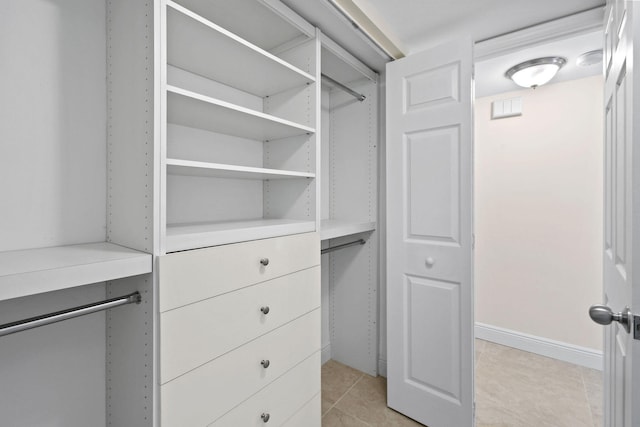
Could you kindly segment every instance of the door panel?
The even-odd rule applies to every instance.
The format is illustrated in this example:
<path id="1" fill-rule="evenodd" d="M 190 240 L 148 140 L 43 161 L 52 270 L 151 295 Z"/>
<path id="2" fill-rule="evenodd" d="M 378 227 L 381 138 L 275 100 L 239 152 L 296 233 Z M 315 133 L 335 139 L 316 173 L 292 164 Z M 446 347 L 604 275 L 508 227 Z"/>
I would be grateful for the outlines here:
<path id="1" fill-rule="evenodd" d="M 459 62 L 456 62 L 420 72 L 405 78 L 403 88 L 405 103 L 404 113 L 405 113 L 421 108 L 426 108 L 437 104 L 450 103 L 457 103 L 459 100 L 459 94 L 460 66 Z"/>
<path id="2" fill-rule="evenodd" d="M 627 205 L 626 190 L 627 185 L 626 162 L 626 83 L 625 66 L 623 66 L 618 77 L 615 96 L 616 104 L 615 151 L 616 155 L 614 168 L 615 172 L 615 181 L 614 185 L 615 191 L 615 254 L 616 264 L 622 275 L 626 277 L 626 235 L 627 231 L 626 210 Z"/>
<path id="3" fill-rule="evenodd" d="M 459 126 L 453 126 L 444 128 L 422 131 L 405 135 L 406 188 L 410 191 L 405 197 L 409 205 L 407 209 L 409 215 L 407 219 L 408 229 L 407 238 L 414 238 L 458 243 L 460 231 L 459 214 Z"/>
<path id="4" fill-rule="evenodd" d="M 613 236 L 612 225 L 613 227 L 612 214 L 613 209 L 612 206 L 612 188 L 613 179 L 612 175 L 613 135 L 613 111 L 612 98 L 610 98 L 606 104 L 605 113 L 605 163 L 604 167 L 605 185 L 604 234 L 605 255 L 611 260 L 613 259 Z"/>
<path id="5" fill-rule="evenodd" d="M 472 163 L 471 90 L 472 46 L 470 39 L 451 43 L 387 64 L 387 268 L 388 406 L 431 427 L 469 427 L 473 425 L 473 329 L 471 231 L 472 207 Z"/>
<path id="6" fill-rule="evenodd" d="M 454 283 L 411 276 L 407 276 L 405 294 L 405 321 L 408 326 L 406 332 L 410 335 L 404 338 L 408 345 L 405 363 L 407 367 L 407 381 L 416 387 L 432 394 L 438 395 L 460 405 L 460 300 L 459 283 Z M 432 344 L 423 339 L 424 334 L 435 338 L 439 346 L 439 351 L 432 351 Z"/>
<path id="7" fill-rule="evenodd" d="M 611 0 L 607 2 L 604 42 L 605 103 L 604 108 L 605 127 L 604 138 L 605 172 L 603 269 L 604 273 L 604 292 L 603 301 L 615 312 L 621 312 L 627 307 L 634 309 L 634 290 L 636 298 L 640 297 L 638 280 L 633 278 L 635 265 L 640 261 L 633 251 L 633 243 L 637 241 L 638 219 L 640 215 L 640 206 L 633 196 L 640 188 L 640 172 L 634 170 L 634 165 L 639 165 L 640 156 L 632 150 L 638 131 L 634 129 L 633 106 L 638 95 L 633 88 L 634 79 L 632 61 L 638 23 L 639 10 L 636 3 L 622 0 Z M 605 387 L 605 427 L 630 427 L 640 425 L 640 413 L 634 412 L 632 395 L 638 396 L 640 375 L 631 368 L 640 356 L 638 344 L 620 323 L 614 323 L 606 327 L 605 334 L 604 367 Z M 635 313 L 640 309 L 636 300 Z"/>

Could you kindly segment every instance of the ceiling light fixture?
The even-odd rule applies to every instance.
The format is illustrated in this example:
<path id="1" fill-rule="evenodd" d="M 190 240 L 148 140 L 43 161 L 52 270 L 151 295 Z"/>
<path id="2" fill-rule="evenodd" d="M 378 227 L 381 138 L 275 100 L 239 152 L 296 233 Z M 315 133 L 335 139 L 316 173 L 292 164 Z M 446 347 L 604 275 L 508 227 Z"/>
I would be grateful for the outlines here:
<path id="1" fill-rule="evenodd" d="M 597 50 L 590 51 L 582 54 L 578 57 L 576 61 L 576 65 L 582 67 L 586 67 L 598 64 L 602 62 L 603 56 L 603 52 L 602 48 Z"/>
<path id="2" fill-rule="evenodd" d="M 544 57 L 523 62 L 512 67 L 505 73 L 505 76 L 521 87 L 530 88 L 535 88 L 545 84 L 551 80 L 556 74 L 566 63 L 566 59 L 561 57 Z"/>

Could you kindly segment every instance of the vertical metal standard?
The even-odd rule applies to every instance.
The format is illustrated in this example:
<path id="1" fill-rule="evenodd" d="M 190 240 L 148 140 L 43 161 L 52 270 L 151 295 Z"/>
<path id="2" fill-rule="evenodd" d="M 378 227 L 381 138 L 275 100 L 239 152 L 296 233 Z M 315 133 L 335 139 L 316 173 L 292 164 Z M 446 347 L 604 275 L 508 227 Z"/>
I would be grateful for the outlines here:
<path id="1" fill-rule="evenodd" d="M 0 337 L 22 331 L 54 323 L 73 318 L 116 307 L 123 305 L 134 303 L 139 304 L 141 301 L 141 296 L 139 292 L 135 292 L 125 296 L 110 299 L 56 312 L 26 319 L 2 325 L 0 325 Z"/>

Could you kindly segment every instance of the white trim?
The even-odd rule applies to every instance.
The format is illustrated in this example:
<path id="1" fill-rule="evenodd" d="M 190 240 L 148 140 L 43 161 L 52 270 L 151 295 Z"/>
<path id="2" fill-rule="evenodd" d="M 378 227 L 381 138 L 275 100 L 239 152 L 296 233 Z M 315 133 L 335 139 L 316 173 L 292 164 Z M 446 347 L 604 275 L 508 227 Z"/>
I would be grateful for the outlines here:
<path id="1" fill-rule="evenodd" d="M 387 361 L 382 359 L 379 359 L 378 362 L 378 375 L 386 378 L 387 376 Z"/>
<path id="2" fill-rule="evenodd" d="M 325 364 L 327 362 L 331 359 L 331 345 L 330 343 L 328 344 L 322 348 L 321 353 L 321 364 Z"/>
<path id="3" fill-rule="evenodd" d="M 531 335 L 486 324 L 476 322 L 475 327 L 475 337 L 477 338 L 529 352 L 563 361 L 590 368 L 602 371 L 603 367 L 603 355 L 602 351 L 591 349 L 549 339 Z"/>
<path id="4" fill-rule="evenodd" d="M 474 48 L 474 57 L 475 61 L 483 60 L 507 54 L 533 45 L 578 35 L 602 29 L 604 18 L 604 5 L 582 12 L 534 26 L 500 36 L 477 42 Z"/>

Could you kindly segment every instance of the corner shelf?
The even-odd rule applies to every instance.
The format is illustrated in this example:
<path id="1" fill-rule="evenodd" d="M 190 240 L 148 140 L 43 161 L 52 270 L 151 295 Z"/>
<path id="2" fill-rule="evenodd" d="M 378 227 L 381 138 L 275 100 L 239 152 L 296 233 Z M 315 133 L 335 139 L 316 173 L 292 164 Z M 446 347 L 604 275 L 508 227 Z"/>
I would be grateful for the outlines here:
<path id="1" fill-rule="evenodd" d="M 167 121 L 171 123 L 204 130 L 262 141 L 315 133 L 315 129 L 270 115 L 179 88 L 168 84 L 167 89 Z"/>
<path id="2" fill-rule="evenodd" d="M 273 237 L 292 234 L 296 234 L 315 231 L 315 221 L 307 221 L 283 219 L 259 219 L 255 220 L 188 224 L 167 225 L 166 252 L 172 252 L 200 248 L 225 244 Z"/>
<path id="3" fill-rule="evenodd" d="M 376 222 L 362 221 L 328 220 L 321 220 L 320 233 L 320 240 L 326 240 L 360 233 L 374 231 L 376 227 Z"/>
<path id="4" fill-rule="evenodd" d="M 314 178 L 315 174 L 311 173 L 271 169 L 212 163 L 174 159 L 167 159 L 166 161 L 168 174 L 176 175 L 199 176 L 213 177 L 231 179 L 254 179 L 258 180 L 279 179 L 310 178 Z"/>
<path id="5" fill-rule="evenodd" d="M 152 272 L 152 255 L 106 242 L 95 243 L 32 249 L 16 251 L 0 252 L 0 301 L 84 285 L 113 280 Z"/>
<path id="6" fill-rule="evenodd" d="M 244 91 L 263 97 L 315 82 L 314 77 L 206 19 L 171 1 L 167 1 L 168 60 L 169 64 Z M 225 58 L 233 58 L 232 62 Z"/>

